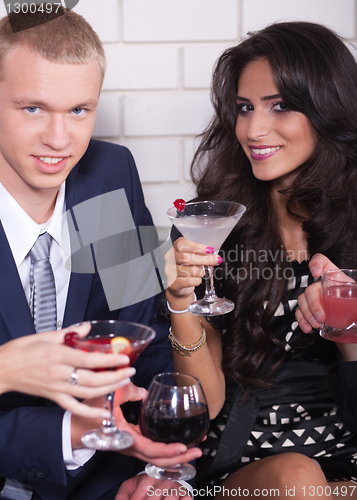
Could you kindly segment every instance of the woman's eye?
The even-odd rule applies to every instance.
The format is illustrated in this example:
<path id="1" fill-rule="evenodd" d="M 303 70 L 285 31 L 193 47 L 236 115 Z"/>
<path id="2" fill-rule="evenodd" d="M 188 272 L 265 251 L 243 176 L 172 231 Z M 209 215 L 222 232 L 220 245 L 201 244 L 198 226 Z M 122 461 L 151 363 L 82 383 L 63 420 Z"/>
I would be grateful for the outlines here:
<path id="1" fill-rule="evenodd" d="M 238 113 L 246 113 L 254 110 L 253 106 L 251 104 L 239 103 L 238 104 Z"/>
<path id="2" fill-rule="evenodd" d="M 278 111 L 287 111 L 291 109 L 283 102 L 278 102 L 273 105 L 273 108 Z"/>

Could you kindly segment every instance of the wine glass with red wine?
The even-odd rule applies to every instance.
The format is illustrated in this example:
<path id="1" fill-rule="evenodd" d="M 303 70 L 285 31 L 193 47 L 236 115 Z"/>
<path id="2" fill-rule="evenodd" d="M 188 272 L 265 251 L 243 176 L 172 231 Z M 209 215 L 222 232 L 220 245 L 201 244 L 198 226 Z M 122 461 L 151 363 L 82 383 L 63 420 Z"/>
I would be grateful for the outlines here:
<path id="1" fill-rule="evenodd" d="M 78 349 L 88 352 L 92 352 L 124 354 L 129 357 L 129 365 L 131 366 L 138 357 L 155 337 L 155 331 L 151 328 L 147 326 L 131 322 L 114 320 L 99 320 L 97 321 L 91 321 L 91 330 L 83 339 L 79 338 L 78 334 L 71 332 L 65 335 L 65 344 Z M 114 398 L 115 392 L 108 394 L 105 398 L 105 407 L 111 412 L 111 418 L 103 420 L 101 428 L 91 430 L 83 435 L 81 439 L 83 444 L 89 448 L 99 450 L 111 450 L 116 451 L 130 447 L 134 442 L 134 438 L 127 432 L 118 430 L 115 423 L 114 410 Z M 103 371 L 108 368 L 95 369 L 95 371 Z"/>
<path id="2" fill-rule="evenodd" d="M 148 394 L 143 401 L 140 418 L 140 428 L 143 435 L 154 441 L 169 443 L 182 442 L 189 448 L 198 444 L 207 433 L 209 426 L 209 413 L 204 393 L 199 380 L 195 376 L 177 373 L 163 373 L 155 376 L 148 390 Z M 176 480 L 187 480 L 195 476 L 196 472 L 195 468 L 187 462 L 176 465 L 161 467 L 150 464 L 146 466 L 145 470 L 148 475 L 157 479 Z"/>

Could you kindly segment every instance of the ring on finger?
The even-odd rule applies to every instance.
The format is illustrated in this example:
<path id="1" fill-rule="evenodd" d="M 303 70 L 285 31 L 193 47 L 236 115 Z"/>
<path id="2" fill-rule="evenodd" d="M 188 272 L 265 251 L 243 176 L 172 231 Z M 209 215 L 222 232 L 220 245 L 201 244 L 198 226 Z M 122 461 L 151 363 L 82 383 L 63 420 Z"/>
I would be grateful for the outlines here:
<path id="1" fill-rule="evenodd" d="M 71 385 L 79 385 L 79 377 L 77 373 L 77 369 L 75 368 L 74 368 L 68 381 Z"/>

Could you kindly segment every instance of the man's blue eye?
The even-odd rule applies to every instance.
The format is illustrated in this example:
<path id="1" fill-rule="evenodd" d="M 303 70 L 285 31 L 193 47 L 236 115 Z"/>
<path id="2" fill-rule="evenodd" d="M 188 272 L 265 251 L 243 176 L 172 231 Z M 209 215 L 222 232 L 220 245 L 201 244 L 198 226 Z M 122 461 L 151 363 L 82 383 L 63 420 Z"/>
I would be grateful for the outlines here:
<path id="1" fill-rule="evenodd" d="M 74 114 L 79 115 L 82 113 L 83 109 L 81 108 L 76 108 L 72 110 Z"/>
<path id="2" fill-rule="evenodd" d="M 38 109 L 38 107 L 32 106 L 25 108 L 31 113 L 35 113 Z"/>

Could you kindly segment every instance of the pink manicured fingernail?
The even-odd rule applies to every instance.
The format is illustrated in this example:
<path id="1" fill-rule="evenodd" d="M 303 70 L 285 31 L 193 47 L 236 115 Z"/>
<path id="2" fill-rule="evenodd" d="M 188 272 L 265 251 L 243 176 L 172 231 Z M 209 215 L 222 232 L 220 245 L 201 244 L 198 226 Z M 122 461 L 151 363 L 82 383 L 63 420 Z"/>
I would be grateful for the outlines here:
<path id="1" fill-rule="evenodd" d="M 217 261 L 217 263 L 218 265 L 222 263 L 223 261 L 222 257 L 220 256 L 218 256 Z"/>
<path id="2" fill-rule="evenodd" d="M 213 247 L 206 247 L 206 253 L 211 254 L 213 254 L 215 250 L 214 249 Z"/>

